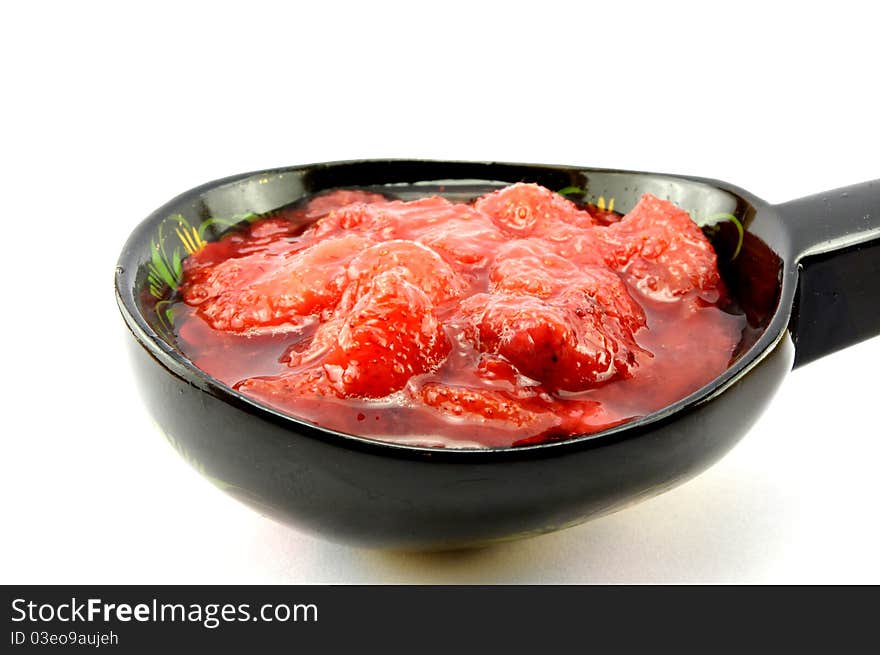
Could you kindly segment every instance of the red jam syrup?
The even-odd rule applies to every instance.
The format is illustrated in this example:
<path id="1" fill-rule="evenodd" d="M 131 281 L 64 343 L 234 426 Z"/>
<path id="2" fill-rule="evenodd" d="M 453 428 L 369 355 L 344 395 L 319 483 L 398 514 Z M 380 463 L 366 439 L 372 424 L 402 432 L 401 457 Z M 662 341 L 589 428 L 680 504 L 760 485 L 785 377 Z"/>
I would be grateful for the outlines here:
<path id="1" fill-rule="evenodd" d="M 661 409 L 705 385 L 725 370 L 745 326 L 744 316 L 724 310 L 728 303 L 712 246 L 688 214 L 671 203 L 646 194 L 626 216 L 579 207 L 562 196 L 535 184 L 515 184 L 463 204 L 434 196 L 406 202 L 363 191 L 341 190 L 323 194 L 207 245 L 187 259 L 174 319 L 181 348 L 198 367 L 244 394 L 278 410 L 337 431 L 409 445 L 462 448 L 518 446 L 600 431 Z"/>

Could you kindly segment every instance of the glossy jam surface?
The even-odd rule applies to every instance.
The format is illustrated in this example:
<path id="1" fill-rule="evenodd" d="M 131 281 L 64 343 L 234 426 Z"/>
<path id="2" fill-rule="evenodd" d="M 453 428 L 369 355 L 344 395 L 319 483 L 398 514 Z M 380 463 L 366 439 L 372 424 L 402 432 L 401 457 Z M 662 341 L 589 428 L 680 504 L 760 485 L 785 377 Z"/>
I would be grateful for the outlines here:
<path id="1" fill-rule="evenodd" d="M 668 202 L 646 194 L 626 216 L 577 206 L 556 193 L 533 184 L 518 184 L 483 195 L 464 205 L 434 195 L 407 202 L 364 191 L 342 190 L 325 193 L 209 244 L 187 259 L 174 319 L 181 348 L 198 367 L 245 394 L 286 413 L 341 432 L 412 445 L 465 448 L 517 446 L 599 431 L 658 410 L 700 388 L 726 370 L 746 320 L 730 311 L 712 247 L 688 214 Z"/>

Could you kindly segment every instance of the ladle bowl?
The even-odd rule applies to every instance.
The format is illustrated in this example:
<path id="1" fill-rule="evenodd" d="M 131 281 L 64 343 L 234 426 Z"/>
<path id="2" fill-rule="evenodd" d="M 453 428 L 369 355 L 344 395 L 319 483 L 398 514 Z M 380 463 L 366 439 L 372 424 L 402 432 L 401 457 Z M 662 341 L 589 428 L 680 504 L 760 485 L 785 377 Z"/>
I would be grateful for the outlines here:
<path id="1" fill-rule="evenodd" d="M 132 337 L 129 342 L 136 377 L 149 411 L 176 450 L 212 483 L 264 514 L 331 539 L 372 547 L 403 549 L 448 549 L 539 534 L 567 527 L 655 495 L 696 476 L 728 452 L 760 415 L 789 370 L 880 332 L 880 182 L 870 182 L 774 206 L 728 183 L 693 177 L 560 166 L 413 160 L 369 160 L 311 165 L 249 173 L 215 181 L 183 193 L 150 215 L 133 231 L 119 258 L 115 279 L 117 303 Z M 281 413 L 239 393 L 194 366 L 178 347 L 149 274 L 159 228 L 174 215 L 213 239 L 237 217 L 270 212 L 312 194 L 341 186 L 386 190 L 403 200 L 434 192 L 463 201 L 494 187 L 522 181 L 535 182 L 552 189 L 579 187 L 587 200 L 615 198 L 615 209 L 626 212 L 645 191 L 670 200 L 697 217 L 732 213 L 745 229 L 742 239 L 732 223 L 723 225 L 712 236 L 726 284 L 748 318 L 748 327 L 728 369 L 711 383 L 666 408 L 610 430 L 562 441 L 508 449 L 453 450 L 405 446 L 334 432 Z M 742 245 L 736 258 L 724 256 Z"/>

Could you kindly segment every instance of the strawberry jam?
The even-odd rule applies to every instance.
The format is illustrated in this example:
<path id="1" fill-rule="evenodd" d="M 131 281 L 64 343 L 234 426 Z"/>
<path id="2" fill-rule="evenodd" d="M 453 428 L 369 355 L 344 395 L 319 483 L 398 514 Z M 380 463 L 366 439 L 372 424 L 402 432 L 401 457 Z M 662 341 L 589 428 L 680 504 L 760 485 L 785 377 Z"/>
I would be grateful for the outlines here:
<path id="1" fill-rule="evenodd" d="M 174 319 L 180 347 L 198 367 L 244 394 L 278 410 L 337 431 L 409 445 L 466 448 L 518 446 L 596 432 L 661 409 L 705 385 L 726 369 L 746 322 L 730 310 L 712 246 L 687 213 L 667 201 L 646 194 L 626 216 L 579 206 L 535 184 L 515 184 L 460 204 L 435 195 L 406 202 L 359 190 L 327 192 L 208 244 L 187 259 Z"/>

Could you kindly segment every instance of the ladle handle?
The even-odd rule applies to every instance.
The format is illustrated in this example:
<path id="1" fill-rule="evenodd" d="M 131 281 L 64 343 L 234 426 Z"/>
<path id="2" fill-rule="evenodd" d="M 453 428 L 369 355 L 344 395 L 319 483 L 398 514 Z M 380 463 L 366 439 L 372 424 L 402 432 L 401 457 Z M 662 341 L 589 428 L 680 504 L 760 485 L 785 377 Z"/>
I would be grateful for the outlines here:
<path id="1" fill-rule="evenodd" d="M 794 368 L 880 333 L 880 179 L 869 182 L 829 191 L 778 205 L 777 209 L 788 227 L 799 274 L 798 288 L 790 325 L 796 349 Z"/>

